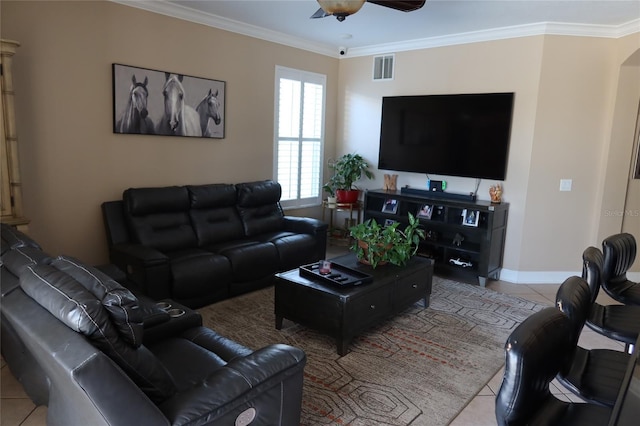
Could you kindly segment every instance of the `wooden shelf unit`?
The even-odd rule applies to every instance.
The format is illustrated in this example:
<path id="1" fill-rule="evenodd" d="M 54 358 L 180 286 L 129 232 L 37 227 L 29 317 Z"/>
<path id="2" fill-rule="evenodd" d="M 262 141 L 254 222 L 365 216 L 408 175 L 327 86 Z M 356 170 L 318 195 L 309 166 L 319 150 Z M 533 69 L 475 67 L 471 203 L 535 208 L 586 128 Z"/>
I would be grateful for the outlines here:
<path id="1" fill-rule="evenodd" d="M 488 201 L 470 201 L 458 199 L 448 199 L 446 193 L 432 196 L 426 191 L 424 195 L 402 193 L 401 191 L 369 190 L 365 193 L 364 220 L 373 219 L 382 224 L 389 220 L 398 221 L 405 225 L 408 221 L 408 211 L 415 216 L 424 204 L 432 206 L 431 219 L 419 217 L 422 228 L 427 232 L 427 238 L 420 244 L 419 255 L 434 259 L 436 271 L 442 275 L 452 275 L 477 278 L 480 285 L 485 286 L 487 279 L 499 279 L 502 265 L 509 207 L 508 203 L 494 204 Z M 476 227 L 463 224 L 465 210 L 469 214 L 473 212 L 478 215 Z M 388 199 L 398 200 L 398 207 L 396 213 L 384 212 L 383 207 Z M 462 262 L 470 262 L 470 266 L 456 265 L 450 261 L 457 258 Z M 454 242 L 456 235 L 462 236 L 462 241 Z"/>
<path id="2" fill-rule="evenodd" d="M 0 222 L 13 226 L 26 233 L 28 229 L 29 220 L 23 215 L 22 192 L 20 173 L 20 165 L 18 155 L 18 141 L 16 128 L 15 105 L 15 95 L 13 85 L 13 74 L 12 70 L 13 58 L 20 44 L 16 41 L 0 39 L 0 162 Z"/>

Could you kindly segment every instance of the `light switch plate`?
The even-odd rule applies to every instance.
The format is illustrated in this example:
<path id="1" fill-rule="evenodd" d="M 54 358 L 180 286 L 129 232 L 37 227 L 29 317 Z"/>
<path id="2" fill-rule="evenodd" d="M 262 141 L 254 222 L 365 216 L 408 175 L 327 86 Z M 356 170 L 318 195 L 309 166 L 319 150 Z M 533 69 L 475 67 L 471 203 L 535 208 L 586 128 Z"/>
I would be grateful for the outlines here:
<path id="1" fill-rule="evenodd" d="M 571 191 L 572 189 L 572 179 L 561 179 L 560 182 L 560 191 Z"/>

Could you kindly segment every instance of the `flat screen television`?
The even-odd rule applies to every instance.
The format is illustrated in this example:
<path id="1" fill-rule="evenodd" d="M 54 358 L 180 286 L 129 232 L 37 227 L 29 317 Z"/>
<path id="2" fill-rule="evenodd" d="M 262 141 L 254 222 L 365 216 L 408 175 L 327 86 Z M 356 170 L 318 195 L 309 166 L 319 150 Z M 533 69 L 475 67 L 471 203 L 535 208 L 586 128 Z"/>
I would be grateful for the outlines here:
<path id="1" fill-rule="evenodd" d="M 514 98 L 514 93 L 485 93 L 477 94 L 426 95 L 383 97 L 379 157 L 378 168 L 384 170 L 401 171 L 464 177 L 504 180 L 506 175 Z"/>

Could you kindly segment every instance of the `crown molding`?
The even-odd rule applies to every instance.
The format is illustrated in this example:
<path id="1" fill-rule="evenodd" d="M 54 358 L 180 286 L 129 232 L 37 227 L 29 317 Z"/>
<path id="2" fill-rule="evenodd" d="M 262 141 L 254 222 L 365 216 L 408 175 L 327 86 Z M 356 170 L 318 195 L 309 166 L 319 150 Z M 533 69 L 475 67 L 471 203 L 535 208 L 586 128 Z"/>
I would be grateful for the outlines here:
<path id="1" fill-rule="evenodd" d="M 440 47 L 541 35 L 555 35 L 610 38 L 619 38 L 636 33 L 640 33 L 640 18 L 618 26 L 576 24 L 568 23 L 554 23 L 546 22 L 506 27 L 442 36 L 425 38 L 394 43 L 388 43 L 349 49 L 348 55 L 340 56 L 336 53 L 336 47 L 301 39 L 279 32 L 210 14 L 203 13 L 178 4 L 155 0 L 110 0 L 112 2 L 232 32 L 332 57 L 341 58 L 363 56 Z"/>
<path id="2" fill-rule="evenodd" d="M 155 0 L 109 0 L 112 2 L 152 12 L 179 19 L 220 29 L 231 32 L 312 52 L 329 56 L 338 57 L 335 51 L 335 47 L 313 42 L 308 40 L 298 39 L 286 34 L 241 22 L 211 14 L 203 13 L 178 4 Z"/>
<path id="3" fill-rule="evenodd" d="M 547 22 L 507 27 L 435 37 L 406 41 L 398 43 L 378 44 L 380 45 L 349 49 L 349 57 L 363 56 L 393 52 L 406 51 L 465 44 L 543 35 L 557 35 L 587 37 L 619 38 L 636 33 L 640 33 L 640 18 L 618 26 L 591 25 L 564 23 L 551 23 Z"/>

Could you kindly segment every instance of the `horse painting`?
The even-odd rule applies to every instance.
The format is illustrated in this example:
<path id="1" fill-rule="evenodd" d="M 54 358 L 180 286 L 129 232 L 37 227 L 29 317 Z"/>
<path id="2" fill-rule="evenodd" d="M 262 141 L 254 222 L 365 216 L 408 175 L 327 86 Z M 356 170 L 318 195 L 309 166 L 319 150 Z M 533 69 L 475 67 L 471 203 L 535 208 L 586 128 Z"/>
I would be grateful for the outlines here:
<path id="1" fill-rule="evenodd" d="M 148 90 L 147 88 L 148 80 L 146 76 L 143 83 L 137 82 L 135 75 L 132 75 L 132 82 L 125 110 L 115 126 L 118 133 L 129 133 L 150 134 L 154 134 L 154 125 L 150 117 L 148 117 L 147 103 L 148 97 Z"/>
<path id="2" fill-rule="evenodd" d="M 182 82 L 184 76 L 170 73 L 165 73 L 165 83 L 163 88 L 164 104 L 164 114 L 157 126 L 157 133 L 166 135 L 189 136 L 202 136 L 202 131 L 199 122 L 198 114 L 195 109 L 185 103 L 185 91 Z"/>
<path id="3" fill-rule="evenodd" d="M 222 119 L 220 112 L 221 105 L 218 99 L 218 90 L 213 94 L 210 88 L 206 97 L 200 102 L 196 108 L 199 116 L 201 130 L 204 137 L 215 137 L 220 135 L 220 132 L 214 132 L 214 123 L 217 127 L 221 123 Z"/>

